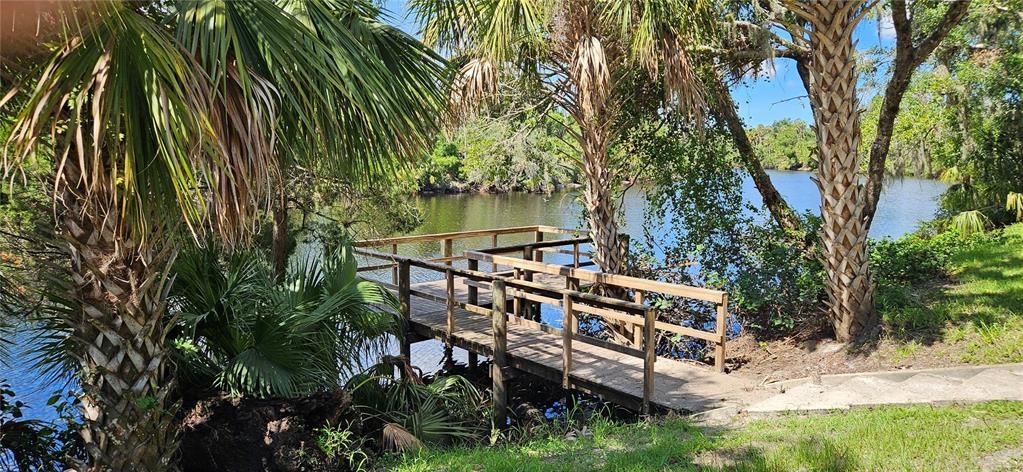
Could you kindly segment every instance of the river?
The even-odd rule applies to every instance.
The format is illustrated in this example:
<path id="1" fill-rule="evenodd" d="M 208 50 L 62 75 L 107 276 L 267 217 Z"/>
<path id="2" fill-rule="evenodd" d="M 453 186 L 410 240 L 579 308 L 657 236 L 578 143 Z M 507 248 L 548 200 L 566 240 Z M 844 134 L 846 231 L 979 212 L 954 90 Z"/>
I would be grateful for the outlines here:
<path id="1" fill-rule="evenodd" d="M 489 195 L 471 194 L 425 196 L 417 198 L 417 202 L 426 222 L 414 232 L 420 234 L 540 224 L 574 228 L 584 227 L 577 192 L 561 192 L 549 196 L 519 193 Z M 937 208 L 937 199 L 947 188 L 946 184 L 934 180 L 904 179 L 891 181 L 884 190 L 871 231 L 872 238 L 897 237 L 912 231 L 921 223 L 932 218 Z M 22 333 L 16 336 L 11 366 L 0 366 L 0 380 L 7 379 L 22 400 L 35 408 L 25 409 L 26 417 L 49 419 L 53 412 L 44 407 L 46 400 L 56 387 L 42 378 L 31 367 L 23 351 L 26 335 Z M 774 183 L 793 208 L 799 211 L 816 210 L 819 206 L 819 193 L 808 172 L 769 171 Z M 642 190 L 632 190 L 626 194 L 623 203 L 625 231 L 636 238 L 642 235 L 645 201 Z M 439 361 L 439 344 L 425 342 L 414 345 L 413 357 L 427 370 Z M 761 199 L 750 178 L 743 180 L 743 196 L 748 201 L 760 206 Z M 402 253 L 433 253 L 438 250 L 435 246 L 403 249 Z M 463 248 L 456 241 L 455 252 Z"/>

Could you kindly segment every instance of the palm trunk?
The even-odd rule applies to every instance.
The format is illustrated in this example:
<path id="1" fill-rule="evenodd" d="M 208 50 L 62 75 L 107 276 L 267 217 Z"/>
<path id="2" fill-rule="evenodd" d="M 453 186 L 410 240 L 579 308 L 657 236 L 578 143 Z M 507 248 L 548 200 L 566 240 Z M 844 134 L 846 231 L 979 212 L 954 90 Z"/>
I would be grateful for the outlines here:
<path id="1" fill-rule="evenodd" d="M 625 249 L 619 236 L 618 218 L 612 189 L 613 184 L 608 164 L 607 139 L 594 126 L 583 130 L 583 151 L 584 169 L 587 181 L 586 191 L 584 196 L 594 253 L 593 259 L 603 272 L 621 274 L 625 273 L 627 263 Z"/>
<path id="2" fill-rule="evenodd" d="M 290 235 L 288 224 L 288 215 L 287 200 L 283 188 L 274 202 L 272 213 L 273 221 L 271 239 L 272 237 L 271 249 L 274 274 L 278 282 L 283 281 L 286 275 L 289 255 Z"/>
<path id="3" fill-rule="evenodd" d="M 811 81 L 810 97 L 814 110 L 820 159 L 817 183 L 821 193 L 823 259 L 827 273 L 826 286 L 829 302 L 829 313 L 837 340 L 848 342 L 868 333 L 876 326 L 877 316 L 873 303 L 873 290 L 867 252 L 867 226 L 864 219 L 865 190 L 859 181 L 858 147 L 861 137 L 856 89 L 855 46 L 852 35 L 862 2 L 846 2 L 831 1 L 803 4 L 812 25 L 810 36 L 812 55 L 810 63 Z"/>
<path id="4" fill-rule="evenodd" d="M 118 207 L 103 195 L 75 192 L 65 189 L 63 202 L 66 210 L 60 219 L 62 235 L 69 248 L 71 289 L 77 307 L 69 313 L 76 349 L 75 356 L 80 363 L 84 427 L 81 432 L 90 460 L 89 470 L 166 470 L 175 468 L 172 459 L 177 447 L 174 423 L 174 405 L 170 397 L 174 389 L 171 359 L 165 344 L 167 325 L 164 318 L 169 269 L 175 251 L 167 248 L 160 252 L 119 236 L 116 226 L 121 220 Z"/>

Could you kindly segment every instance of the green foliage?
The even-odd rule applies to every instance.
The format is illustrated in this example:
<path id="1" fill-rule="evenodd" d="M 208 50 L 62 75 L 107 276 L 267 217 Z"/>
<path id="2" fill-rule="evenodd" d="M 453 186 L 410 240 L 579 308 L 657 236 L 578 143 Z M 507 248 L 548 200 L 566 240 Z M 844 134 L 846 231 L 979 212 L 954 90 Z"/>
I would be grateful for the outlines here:
<path id="1" fill-rule="evenodd" d="M 4 470 L 65 470 L 70 459 L 81 459 L 84 455 L 78 431 L 80 426 L 72 414 L 78 410 L 78 401 L 72 393 L 56 393 L 48 401 L 46 407 L 56 409 L 57 419 L 54 423 L 24 418 L 24 411 L 31 407 L 16 399 L 16 394 L 5 380 L 0 379 L 0 467 Z"/>
<path id="2" fill-rule="evenodd" d="M 925 286 L 932 286 L 955 276 L 957 259 L 975 248 L 1000 244 L 1001 238 L 993 234 L 973 232 L 923 230 L 917 233 L 904 236 L 895 240 L 887 239 L 872 241 L 870 248 L 871 265 L 876 289 L 875 296 L 885 329 L 891 334 L 899 336 L 939 332 L 951 318 L 949 313 L 933 309 L 917 293 Z"/>
<path id="3" fill-rule="evenodd" d="M 498 116 L 478 116 L 438 140 L 431 154 L 422 161 L 416 170 L 415 177 L 420 190 L 461 190 L 472 189 L 490 192 L 524 191 L 544 193 L 553 192 L 565 184 L 577 180 L 576 172 L 567 156 L 576 152 L 565 140 L 564 131 L 560 122 L 567 119 L 553 111 L 549 116 L 537 117 L 529 113 L 514 113 Z"/>
<path id="4" fill-rule="evenodd" d="M 326 426 L 316 431 L 316 444 L 325 455 L 329 462 L 337 466 L 343 465 L 348 470 L 361 472 L 365 470 L 369 458 L 364 449 L 365 438 L 358 436 L 348 428 L 339 425 L 334 427 Z"/>
<path id="5" fill-rule="evenodd" d="M 759 331 L 784 332 L 792 329 L 798 320 L 814 317 L 823 292 L 823 271 L 816 258 L 806 257 L 805 250 L 791 244 L 792 240 L 810 241 L 819 224 L 815 217 L 804 215 L 804 235 L 787 235 L 760 211 L 743 202 L 741 176 L 733 167 L 731 142 L 723 130 L 712 128 L 699 132 L 671 123 L 664 126 L 650 126 L 638 128 L 629 142 L 634 143 L 632 150 L 651 171 L 648 176 L 653 185 L 646 193 L 648 203 L 645 216 L 646 247 L 643 270 L 651 277 L 676 283 L 728 289 L 744 325 Z M 705 307 L 680 305 L 675 322 L 703 322 L 714 318 Z M 656 228 L 670 228 L 660 234 Z"/>
<path id="6" fill-rule="evenodd" d="M 462 169 L 462 159 L 457 144 L 443 139 L 439 139 L 431 152 L 417 168 L 417 182 L 419 190 L 441 190 L 453 187 L 455 183 L 463 180 Z"/>
<path id="7" fill-rule="evenodd" d="M 180 375 L 184 384 L 200 390 L 216 389 L 233 395 L 257 397 L 296 397 L 319 389 L 337 387 L 341 375 L 361 371 L 366 356 L 382 350 L 385 333 L 394 329 L 394 299 L 384 288 L 356 276 L 356 262 L 348 243 L 292 264 L 282 282 L 277 283 L 265 258 L 258 252 L 246 250 L 227 252 L 215 245 L 194 249 L 182 255 L 175 266 L 176 282 L 171 294 L 171 314 L 178 322 L 173 342 L 180 359 Z"/>
<path id="8" fill-rule="evenodd" d="M 431 445 L 448 445 L 477 437 L 487 429 L 487 410 L 482 396 L 472 383 L 460 376 L 437 377 L 425 384 L 406 366 L 401 380 L 393 378 L 394 365 L 386 362 L 355 377 L 348 383 L 356 405 L 367 412 L 372 420 L 380 426 L 383 449 L 395 451 L 408 451 Z"/>
<path id="9" fill-rule="evenodd" d="M 803 121 L 796 119 L 781 119 L 767 126 L 760 125 L 748 130 L 749 137 L 765 168 L 788 170 L 798 170 L 815 169 L 817 166 L 816 137 L 812 128 Z"/>

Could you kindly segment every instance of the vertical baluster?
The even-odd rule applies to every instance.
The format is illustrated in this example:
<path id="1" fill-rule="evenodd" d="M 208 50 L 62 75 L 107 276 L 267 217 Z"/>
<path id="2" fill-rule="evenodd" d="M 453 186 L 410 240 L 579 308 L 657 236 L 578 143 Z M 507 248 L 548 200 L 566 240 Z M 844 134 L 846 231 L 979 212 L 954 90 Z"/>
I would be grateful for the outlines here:
<path id="1" fill-rule="evenodd" d="M 453 241 L 450 237 L 443 240 L 442 249 L 442 257 L 448 259 L 444 262 L 451 267 L 453 261 L 448 258 L 452 257 L 453 253 Z"/>
<path id="2" fill-rule="evenodd" d="M 655 353 L 656 342 L 655 335 L 655 320 L 656 316 L 654 308 L 646 309 L 644 316 L 645 320 L 644 339 L 645 346 L 643 390 L 642 414 L 647 415 L 651 414 L 650 405 L 654 392 L 654 383 L 656 354 Z"/>
<path id="3" fill-rule="evenodd" d="M 534 242 L 540 243 L 544 241 L 544 233 L 541 231 L 535 231 Z M 535 260 L 539 262 L 543 262 L 543 252 L 538 250 L 535 256 Z"/>
<path id="4" fill-rule="evenodd" d="M 397 264 L 392 265 L 392 284 L 397 286 L 398 282 L 398 277 L 399 277 Z M 398 251 L 398 246 L 396 243 L 391 246 L 391 253 L 396 255 Z"/>
<path id="5" fill-rule="evenodd" d="M 499 234 L 496 233 L 492 234 L 491 244 L 491 248 L 496 248 L 498 245 L 498 235 Z M 498 268 L 498 266 L 496 262 L 492 262 L 492 272 L 497 272 Z"/>
<path id="6" fill-rule="evenodd" d="M 632 327 L 633 335 L 633 343 L 636 348 L 642 348 L 643 331 L 643 327 L 634 324 Z M 645 304 L 645 292 L 641 290 L 637 289 L 634 293 L 634 302 L 638 304 Z"/>
<path id="7" fill-rule="evenodd" d="M 577 242 L 573 244 L 573 268 L 580 268 L 580 244 Z"/>
<path id="8" fill-rule="evenodd" d="M 727 294 L 723 294 L 722 303 L 717 305 L 716 330 L 717 344 L 715 347 L 715 366 L 719 372 L 724 372 L 725 368 L 726 352 L 727 314 L 728 298 Z"/>

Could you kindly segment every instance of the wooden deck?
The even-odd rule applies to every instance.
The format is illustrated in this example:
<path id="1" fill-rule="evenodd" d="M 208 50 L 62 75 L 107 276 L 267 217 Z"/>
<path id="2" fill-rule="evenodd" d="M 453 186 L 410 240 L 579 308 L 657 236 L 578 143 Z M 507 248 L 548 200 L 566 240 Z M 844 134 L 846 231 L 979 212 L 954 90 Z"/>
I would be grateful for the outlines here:
<path id="1" fill-rule="evenodd" d="M 578 236 L 578 230 L 534 226 L 393 238 L 356 242 L 357 253 L 386 263 L 360 267 L 360 271 L 391 268 L 393 284 L 388 284 L 397 294 L 408 329 L 400 350 L 403 356 L 411 357 L 410 343 L 432 338 L 469 351 L 469 363 L 474 366 L 478 355 L 490 356 L 496 424 L 503 424 L 507 409 L 506 381 L 521 371 L 649 413 L 652 405 L 676 411 L 696 412 L 740 404 L 757 395 L 754 380 L 724 373 L 728 296 L 726 292 L 584 270 L 580 246 L 590 239 Z M 706 331 L 659 321 L 656 308 L 644 302 L 647 293 L 692 299 L 712 306 L 717 311 L 715 329 Z M 656 357 L 656 346 L 668 336 L 682 335 L 706 341 L 715 360 L 714 367 Z M 613 341 L 592 338 L 576 331 L 581 316 L 598 317 L 614 329 Z M 432 259 L 399 256 L 399 244 L 439 241 L 442 257 Z M 451 244 L 455 239 L 491 237 L 491 248 L 454 255 Z M 564 330 L 539 323 L 538 306 L 542 304 L 560 308 Z M 533 231 L 537 238 L 531 243 L 498 247 L 498 236 Z M 440 281 L 411 283 L 410 271 L 413 267 L 440 275 Z M 612 293 L 628 294 L 628 300 L 591 294 L 585 287 L 594 283 L 611 289 Z M 572 254 L 572 263 L 563 265 L 544 263 L 543 253 Z M 544 235 L 576 235 L 569 239 L 544 240 Z M 456 260 L 467 260 L 468 270 L 451 266 Z M 366 249 L 390 245 L 390 254 Z M 503 255 L 521 253 L 521 258 Z"/>
<path id="2" fill-rule="evenodd" d="M 655 365 L 655 373 L 653 403 L 667 409 L 692 412 L 696 412 L 734 405 L 738 401 L 749 396 L 754 384 L 745 378 L 717 372 L 711 369 L 668 359 L 658 359 Z M 572 344 L 573 357 L 570 375 L 571 387 L 589 393 L 601 395 L 612 401 L 636 409 L 640 409 L 643 396 L 643 358 L 582 342 Z M 513 316 L 507 324 L 508 362 L 511 367 L 557 383 L 562 381 L 562 336 L 535 329 L 531 324 L 519 324 Z M 454 343 L 457 347 L 488 356 L 492 355 L 491 319 L 459 309 L 455 315 L 457 328 Z M 447 310 L 442 309 L 430 312 L 412 312 L 412 329 L 420 336 L 446 341 Z"/>

